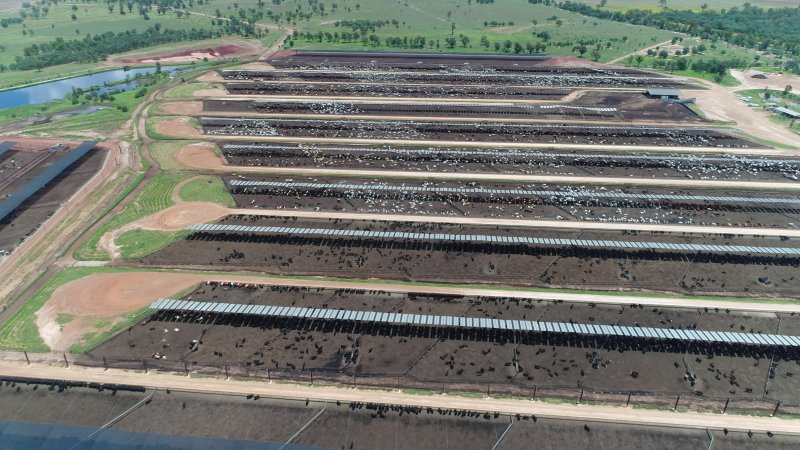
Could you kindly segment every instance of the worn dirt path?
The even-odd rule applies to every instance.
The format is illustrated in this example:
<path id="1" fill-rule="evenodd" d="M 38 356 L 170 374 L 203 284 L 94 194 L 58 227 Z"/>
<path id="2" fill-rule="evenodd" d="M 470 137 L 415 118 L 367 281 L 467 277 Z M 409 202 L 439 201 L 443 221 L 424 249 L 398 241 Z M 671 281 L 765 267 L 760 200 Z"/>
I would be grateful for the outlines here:
<path id="1" fill-rule="evenodd" d="M 769 118 L 770 113 L 749 108 L 746 103 L 739 100 L 735 92 L 744 89 L 742 86 L 732 87 L 726 87 L 708 82 L 704 82 L 708 90 L 694 91 L 690 95 L 696 98 L 696 104 L 705 114 L 707 118 L 714 120 L 720 120 L 734 123 L 737 128 L 746 133 L 768 140 L 797 148 L 800 148 L 800 135 L 791 131 L 784 125 L 772 122 Z"/>
<path id="2" fill-rule="evenodd" d="M 600 222 L 557 220 L 517 219 L 399 214 L 354 213 L 325 211 L 308 211 L 285 209 L 265 209 L 227 208 L 215 203 L 201 202 L 179 203 L 128 225 L 128 230 L 137 228 L 162 231 L 178 231 L 194 224 L 212 222 L 228 215 L 243 215 L 267 217 L 292 217 L 314 219 L 329 219 L 439 223 L 544 228 L 566 228 L 588 230 L 632 230 L 646 232 L 665 232 L 711 234 L 726 234 L 756 236 L 777 236 L 800 237 L 800 229 L 789 229 L 719 226 L 706 226 L 671 224 L 647 224 L 616 222 Z M 117 235 L 114 230 L 105 236 Z"/>
<path id="3" fill-rule="evenodd" d="M 137 372 L 77 366 L 67 368 L 35 363 L 29 366 L 22 362 L 0 361 L 0 374 L 7 376 L 33 377 L 75 381 L 140 385 L 154 389 L 170 389 L 197 392 L 243 395 L 257 394 L 264 397 L 301 400 L 363 402 L 422 407 L 445 408 L 513 414 L 534 415 L 545 418 L 607 422 L 634 425 L 649 425 L 698 429 L 703 429 L 800 434 L 800 421 L 775 418 L 740 415 L 726 415 L 711 413 L 656 411 L 620 407 L 560 404 L 514 399 L 482 398 L 470 398 L 455 396 L 423 396 L 394 391 L 371 390 L 283 383 L 269 383 L 209 378 L 194 378 L 172 374 L 151 372 L 146 374 Z"/>

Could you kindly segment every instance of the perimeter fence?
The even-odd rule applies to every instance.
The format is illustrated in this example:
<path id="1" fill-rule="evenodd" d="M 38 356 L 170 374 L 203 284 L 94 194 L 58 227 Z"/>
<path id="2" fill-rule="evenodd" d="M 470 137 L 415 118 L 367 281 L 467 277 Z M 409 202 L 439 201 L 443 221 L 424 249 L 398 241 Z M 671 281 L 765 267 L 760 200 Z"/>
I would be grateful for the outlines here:
<path id="1" fill-rule="evenodd" d="M 450 395 L 474 397 L 513 398 L 554 403 L 594 404 L 649 409 L 747 414 L 769 416 L 800 416 L 800 403 L 779 401 L 766 395 L 718 397 L 708 396 L 695 392 L 620 390 L 595 389 L 587 386 L 521 384 L 512 379 L 507 382 L 489 382 L 478 379 L 463 379 L 455 382 L 451 379 L 413 377 L 403 373 L 362 373 L 333 370 L 318 370 L 257 367 L 240 364 L 222 365 L 198 365 L 183 361 L 156 359 L 136 359 L 87 355 L 47 354 L 29 355 L 25 353 L 4 354 L 5 359 L 15 359 L 29 362 L 42 361 L 66 366 L 75 365 L 137 371 L 145 373 L 156 372 L 196 376 L 221 377 L 258 382 L 286 382 L 325 386 L 341 386 L 385 390 L 398 390 L 425 395 Z"/>

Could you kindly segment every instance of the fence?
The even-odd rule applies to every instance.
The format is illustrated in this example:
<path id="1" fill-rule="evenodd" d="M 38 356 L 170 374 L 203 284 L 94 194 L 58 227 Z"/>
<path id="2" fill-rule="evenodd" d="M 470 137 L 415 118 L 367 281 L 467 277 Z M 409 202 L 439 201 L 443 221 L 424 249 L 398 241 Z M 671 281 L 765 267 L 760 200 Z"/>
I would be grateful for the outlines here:
<path id="1" fill-rule="evenodd" d="M 481 381 L 473 379 L 454 383 L 452 379 L 433 379 L 411 377 L 401 373 L 379 373 L 362 374 L 328 370 L 295 370 L 271 368 L 258 368 L 243 365 L 199 366 L 182 361 L 171 361 L 155 359 L 131 359 L 86 355 L 46 354 L 29 355 L 23 352 L 0 355 L 6 359 L 27 360 L 28 364 L 34 361 L 116 369 L 150 372 L 181 373 L 190 376 L 194 374 L 268 382 L 286 382 L 403 390 L 445 394 L 519 398 L 557 403 L 600 404 L 625 407 L 671 410 L 687 410 L 720 413 L 740 413 L 773 416 L 780 415 L 800 416 L 800 404 L 786 403 L 763 396 L 743 397 L 717 397 L 701 396 L 691 392 L 670 392 L 616 391 L 596 390 L 589 387 L 558 385 L 522 385 L 511 382 L 503 383 Z"/>

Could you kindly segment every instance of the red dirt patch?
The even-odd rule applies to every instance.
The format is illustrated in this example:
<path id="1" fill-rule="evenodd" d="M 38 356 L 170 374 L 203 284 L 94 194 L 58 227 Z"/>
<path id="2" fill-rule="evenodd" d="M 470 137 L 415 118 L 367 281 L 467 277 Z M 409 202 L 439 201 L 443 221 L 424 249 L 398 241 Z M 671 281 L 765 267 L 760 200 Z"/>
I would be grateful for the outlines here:
<path id="1" fill-rule="evenodd" d="M 199 101 L 183 101 L 179 102 L 168 102 L 163 104 L 159 107 L 159 111 L 163 114 L 172 115 L 189 115 L 202 113 L 203 109 L 203 104 Z"/>
<path id="2" fill-rule="evenodd" d="M 98 321 L 119 316 L 146 306 L 156 298 L 169 296 L 202 280 L 202 275 L 176 274 L 160 274 L 155 278 L 152 273 L 103 273 L 88 276 L 68 283 L 58 288 L 47 303 L 37 312 L 36 322 L 40 333 L 46 344 L 53 350 L 68 350 L 70 346 L 78 342 L 88 333 L 99 331 L 97 325 Z M 62 327 L 57 322 L 58 314 L 67 314 L 75 317 Z M 113 326 L 113 321 L 106 326 Z"/>
<path id="3" fill-rule="evenodd" d="M 212 144 L 200 143 L 187 146 L 179 150 L 175 156 L 177 162 L 188 167 L 206 169 L 225 169 L 225 165 L 221 158 L 214 153 Z"/>
<path id="4" fill-rule="evenodd" d="M 155 131 L 161 134 L 174 137 L 194 137 L 201 136 L 200 131 L 190 124 L 189 124 L 187 119 L 173 119 L 169 120 L 164 120 L 155 124 Z"/>

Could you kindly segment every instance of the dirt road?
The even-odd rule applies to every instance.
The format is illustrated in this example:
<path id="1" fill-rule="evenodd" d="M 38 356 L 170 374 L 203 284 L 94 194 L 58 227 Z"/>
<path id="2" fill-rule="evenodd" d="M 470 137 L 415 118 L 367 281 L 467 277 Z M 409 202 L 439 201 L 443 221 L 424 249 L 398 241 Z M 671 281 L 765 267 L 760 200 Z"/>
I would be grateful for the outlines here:
<path id="1" fill-rule="evenodd" d="M 797 148 L 800 148 L 800 135 L 791 131 L 784 125 L 772 122 L 769 118 L 770 113 L 749 108 L 746 103 L 739 100 L 736 91 L 746 89 L 741 86 L 733 87 L 725 87 L 709 82 L 704 83 L 708 89 L 703 91 L 694 91 L 690 94 L 696 98 L 696 104 L 706 115 L 708 119 L 726 121 L 735 123 L 736 127 L 746 133 L 768 140 Z"/>
<path id="2" fill-rule="evenodd" d="M 303 211 L 284 209 L 264 209 L 226 208 L 214 203 L 193 202 L 178 204 L 108 233 L 118 236 L 131 229 L 139 228 L 148 230 L 169 231 L 177 231 L 194 224 L 212 222 L 229 215 L 241 215 L 271 217 L 295 217 L 300 218 L 416 222 L 525 227 L 526 228 L 567 228 L 587 230 L 631 230 L 647 232 L 703 233 L 708 234 L 727 234 L 753 236 L 777 236 L 800 237 L 800 229 L 783 229 L 742 227 L 628 223 L 622 222 L 598 222 L 559 220 L 509 219 L 497 218 L 440 216 L 422 215 L 356 213 L 321 211 Z"/>
<path id="3" fill-rule="evenodd" d="M 651 425 L 683 428 L 782 433 L 796 435 L 800 434 L 800 421 L 766 417 L 688 412 L 676 412 L 604 406 L 577 405 L 564 403 L 560 404 L 514 399 L 482 398 L 470 398 L 455 396 L 424 396 L 395 391 L 372 390 L 284 383 L 269 383 L 209 378 L 196 378 L 156 372 L 143 373 L 109 369 L 83 367 L 74 365 L 68 368 L 36 364 L 26 366 L 24 362 L 0 361 L 0 374 L 7 376 L 33 377 L 75 381 L 140 385 L 153 389 L 166 389 L 196 392 L 244 395 L 256 394 L 262 397 L 299 400 L 365 402 L 421 407 L 446 408 L 474 411 L 532 415 L 545 418 L 608 422 L 633 425 Z"/>

